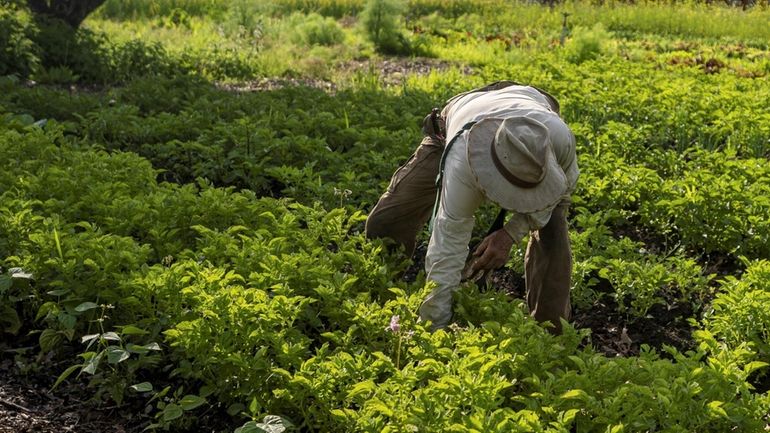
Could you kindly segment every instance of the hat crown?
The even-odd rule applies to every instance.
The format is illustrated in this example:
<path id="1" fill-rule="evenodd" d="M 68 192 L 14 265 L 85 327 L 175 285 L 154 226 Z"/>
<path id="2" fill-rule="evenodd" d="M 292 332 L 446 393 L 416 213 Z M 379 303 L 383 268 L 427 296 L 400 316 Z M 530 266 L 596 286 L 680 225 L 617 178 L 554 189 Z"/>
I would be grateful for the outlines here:
<path id="1" fill-rule="evenodd" d="M 497 130 L 491 150 L 496 167 L 504 176 L 515 184 L 519 181 L 524 184 L 534 186 L 541 182 L 546 175 L 547 167 L 547 153 L 549 149 L 549 141 L 547 129 L 539 122 L 522 117 L 504 119 Z"/>

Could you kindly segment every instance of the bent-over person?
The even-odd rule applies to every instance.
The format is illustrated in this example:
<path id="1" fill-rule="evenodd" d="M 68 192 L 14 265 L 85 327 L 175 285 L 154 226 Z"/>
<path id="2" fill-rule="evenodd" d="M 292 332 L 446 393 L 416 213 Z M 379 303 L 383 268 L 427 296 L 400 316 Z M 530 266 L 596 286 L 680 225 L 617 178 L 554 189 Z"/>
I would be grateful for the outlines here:
<path id="1" fill-rule="evenodd" d="M 552 332 L 561 332 L 560 319 L 568 320 L 571 314 L 570 293 L 572 264 L 567 219 L 570 197 L 579 176 L 574 135 L 559 115 L 559 104 L 552 96 L 542 90 L 508 81 L 503 81 L 452 97 L 440 113 L 436 110 L 425 118 L 423 126 L 424 139 L 410 159 L 395 172 L 387 189 L 370 213 L 366 223 L 366 235 L 371 238 L 389 238 L 402 246 L 409 257 L 413 254 L 417 235 L 432 216 L 432 229 L 425 263 L 428 280 L 435 282 L 435 287 L 419 308 L 420 319 L 432 322 L 433 330 L 445 327 L 452 321 L 452 296 L 459 286 L 465 268 L 468 275 L 477 275 L 503 266 L 509 258 L 511 248 L 529 232 L 530 236 L 525 258 L 525 278 L 529 311 L 537 321 L 549 321 L 554 327 Z M 502 227 L 486 236 L 473 253 L 473 261 L 465 265 L 474 222 L 474 212 L 488 199 L 513 214 Z"/>

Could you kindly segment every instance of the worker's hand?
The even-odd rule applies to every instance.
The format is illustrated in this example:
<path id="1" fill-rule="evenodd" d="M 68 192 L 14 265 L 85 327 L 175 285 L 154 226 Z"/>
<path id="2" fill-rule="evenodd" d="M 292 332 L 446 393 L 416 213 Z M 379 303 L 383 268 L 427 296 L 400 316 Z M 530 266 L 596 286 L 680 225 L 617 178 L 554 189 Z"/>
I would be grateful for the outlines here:
<path id="1" fill-rule="evenodd" d="M 503 229 L 499 229 L 486 237 L 477 247 L 473 253 L 474 259 L 470 269 L 470 273 L 475 274 L 480 271 L 484 271 L 497 269 L 505 265 L 509 258 L 510 252 L 513 245 L 513 240 L 507 232 Z"/>

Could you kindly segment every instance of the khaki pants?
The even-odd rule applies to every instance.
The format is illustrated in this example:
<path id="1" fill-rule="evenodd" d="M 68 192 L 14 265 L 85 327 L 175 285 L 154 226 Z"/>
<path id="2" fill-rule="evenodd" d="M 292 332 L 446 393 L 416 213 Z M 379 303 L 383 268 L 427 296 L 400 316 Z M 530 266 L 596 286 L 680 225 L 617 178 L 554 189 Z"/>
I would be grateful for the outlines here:
<path id="1" fill-rule="evenodd" d="M 441 141 L 427 134 L 420 145 L 407 162 L 396 170 L 387 189 L 368 216 L 365 229 L 367 237 L 389 239 L 402 246 L 407 257 L 411 257 L 414 251 L 417 236 L 431 217 L 436 197 L 437 188 L 435 184 L 443 148 Z M 570 201 L 564 201 L 554 208 L 548 224 L 539 230 L 530 232 L 530 238 L 525 257 L 525 276 L 528 305 L 531 315 L 540 322 L 549 321 L 554 325 L 553 332 L 561 333 L 560 317 L 568 321 L 571 314 L 570 293 L 572 263 L 567 218 Z M 431 129 L 429 124 L 422 129 L 427 132 Z"/>
<path id="2" fill-rule="evenodd" d="M 436 179 L 443 150 L 443 143 L 427 135 L 410 159 L 395 172 L 388 187 L 368 216 L 365 229 L 367 237 L 392 239 L 398 245 L 403 246 L 406 257 L 411 257 L 414 251 L 417 236 L 431 217 L 437 193 Z"/>

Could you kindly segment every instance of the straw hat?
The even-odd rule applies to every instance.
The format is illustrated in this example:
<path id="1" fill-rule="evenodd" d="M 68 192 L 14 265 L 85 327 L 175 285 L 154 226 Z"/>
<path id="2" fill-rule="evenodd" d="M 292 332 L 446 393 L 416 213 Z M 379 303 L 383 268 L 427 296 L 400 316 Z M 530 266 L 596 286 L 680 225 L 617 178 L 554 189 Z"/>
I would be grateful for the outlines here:
<path id="1" fill-rule="evenodd" d="M 567 189 L 567 180 L 562 168 L 555 159 L 547 128 L 540 122 L 524 117 L 513 117 L 502 119 L 482 119 L 469 130 L 467 151 L 469 164 L 481 188 L 489 199 L 506 209 L 521 213 L 531 213 L 547 209 L 557 204 Z"/>

